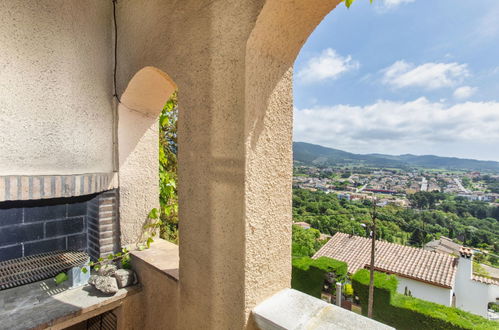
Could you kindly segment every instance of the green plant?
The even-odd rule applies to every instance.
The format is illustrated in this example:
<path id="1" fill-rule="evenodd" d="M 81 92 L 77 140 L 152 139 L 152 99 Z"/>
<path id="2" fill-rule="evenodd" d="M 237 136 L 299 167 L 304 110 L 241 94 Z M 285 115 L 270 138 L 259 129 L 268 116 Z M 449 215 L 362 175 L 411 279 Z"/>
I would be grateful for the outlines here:
<path id="1" fill-rule="evenodd" d="M 158 218 L 161 222 L 159 226 L 161 237 L 174 243 L 178 243 L 178 208 L 177 185 L 177 148 L 178 150 L 177 135 L 178 107 L 177 91 L 175 92 L 166 103 L 161 113 L 159 120 L 159 170 L 160 208 L 158 211 Z"/>
<path id="2" fill-rule="evenodd" d="M 384 273 L 375 272 L 374 285 L 375 289 L 374 296 L 374 311 L 373 315 L 374 319 L 399 329 L 492 329 L 497 329 L 497 323 L 459 309 L 445 306 L 397 293 L 397 278 L 393 275 L 388 275 Z M 352 276 L 352 284 L 355 294 L 359 297 L 362 308 L 362 313 L 365 314 L 367 309 L 367 305 L 369 281 L 369 270 L 365 269 L 361 269 Z"/>
<path id="3" fill-rule="evenodd" d="M 57 285 L 58 285 L 68 280 L 69 278 L 67 274 L 63 272 L 55 276 L 54 280 L 56 284 Z"/>
<path id="4" fill-rule="evenodd" d="M 352 285 L 347 283 L 346 285 L 345 283 L 344 289 L 344 293 L 346 297 L 352 297 L 354 293 L 353 287 Z"/>
<path id="5" fill-rule="evenodd" d="M 347 8 L 351 8 L 350 7 L 355 0 L 341 0 L 344 1 Z M 370 0 L 370 3 L 373 3 L 373 0 Z"/>
<path id="6" fill-rule="evenodd" d="M 326 257 L 321 257 L 317 259 L 312 259 L 308 257 L 302 257 L 292 259 L 292 276 L 291 287 L 299 291 L 306 293 L 315 297 L 320 298 L 327 273 L 334 273 L 336 278 L 337 282 L 342 282 L 346 279 L 347 271 L 347 264 L 337 260 Z"/>

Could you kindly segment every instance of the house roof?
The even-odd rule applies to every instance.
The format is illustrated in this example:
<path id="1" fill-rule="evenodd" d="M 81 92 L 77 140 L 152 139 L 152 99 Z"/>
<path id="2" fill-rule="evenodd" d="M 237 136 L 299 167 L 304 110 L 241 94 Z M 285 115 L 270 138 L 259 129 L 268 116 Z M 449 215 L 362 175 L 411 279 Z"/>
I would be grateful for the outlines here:
<path id="1" fill-rule="evenodd" d="M 384 272 L 447 288 L 452 288 L 455 276 L 457 263 L 455 258 L 449 255 L 427 251 L 422 249 L 376 240 L 375 269 Z M 325 256 L 346 262 L 348 266 L 348 271 L 351 275 L 358 270 L 364 268 L 368 268 L 370 263 L 371 239 L 338 232 L 312 257 L 315 258 Z"/>
<path id="2" fill-rule="evenodd" d="M 462 246 L 459 244 L 452 241 L 451 239 L 441 235 L 440 239 L 430 241 L 429 243 L 425 244 L 424 249 L 427 250 L 442 253 L 452 254 L 459 255 L 459 252 Z"/>
<path id="3" fill-rule="evenodd" d="M 309 223 L 303 222 L 295 222 L 292 224 L 297 225 L 305 229 L 311 228 L 311 225 Z"/>
<path id="4" fill-rule="evenodd" d="M 488 284 L 499 285 L 499 281 L 496 280 L 491 278 L 488 278 L 472 274 L 472 280 L 486 284 Z"/>

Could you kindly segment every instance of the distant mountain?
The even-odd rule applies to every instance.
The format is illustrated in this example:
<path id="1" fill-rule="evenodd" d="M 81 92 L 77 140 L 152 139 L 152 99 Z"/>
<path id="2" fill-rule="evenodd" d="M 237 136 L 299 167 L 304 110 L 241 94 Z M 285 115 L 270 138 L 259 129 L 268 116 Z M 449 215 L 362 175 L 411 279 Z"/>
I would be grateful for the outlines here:
<path id="1" fill-rule="evenodd" d="M 486 171 L 499 172 L 499 162 L 457 158 L 451 157 L 442 157 L 431 155 L 427 155 L 419 156 L 410 154 L 398 155 L 370 154 L 356 154 L 343 151 L 318 145 L 301 142 L 293 142 L 294 160 L 308 165 L 325 166 L 345 165 L 377 167 L 400 168 L 412 168 L 417 167 L 452 170 L 465 170 Z"/>

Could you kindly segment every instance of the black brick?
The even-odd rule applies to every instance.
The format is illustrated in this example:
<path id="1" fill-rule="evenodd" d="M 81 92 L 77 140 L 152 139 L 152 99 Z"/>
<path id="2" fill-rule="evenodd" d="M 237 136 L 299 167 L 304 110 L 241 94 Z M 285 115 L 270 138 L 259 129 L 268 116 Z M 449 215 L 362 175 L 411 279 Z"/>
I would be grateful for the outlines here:
<path id="1" fill-rule="evenodd" d="M 0 248 L 0 262 L 3 261 L 22 257 L 22 245 L 17 245 L 13 246 Z"/>
<path id="2" fill-rule="evenodd" d="M 31 222 L 47 220 L 61 219 L 66 217 L 66 205 L 49 205 L 45 206 L 41 206 L 25 208 L 24 221 L 27 222 Z"/>
<path id="3" fill-rule="evenodd" d="M 67 239 L 67 248 L 70 250 L 79 251 L 86 250 L 87 248 L 87 235 L 88 234 L 85 233 L 76 235 L 68 236 Z"/>
<path id="4" fill-rule="evenodd" d="M 0 246 L 10 245 L 13 244 L 30 241 L 41 239 L 43 238 L 43 223 L 36 223 L 34 224 L 26 224 L 16 225 L 4 227 L 0 227 Z"/>
<path id="5" fill-rule="evenodd" d="M 67 216 L 70 217 L 79 216 L 83 216 L 87 214 L 87 202 L 78 202 L 74 203 L 68 204 L 68 212 Z"/>
<path id="6" fill-rule="evenodd" d="M 99 226 L 92 223 L 87 223 L 89 229 L 90 229 L 96 232 L 97 233 L 99 233 L 100 232 L 99 227 Z"/>
<path id="7" fill-rule="evenodd" d="M 66 249 L 66 236 L 61 238 L 53 239 L 29 243 L 24 244 L 24 255 L 29 256 L 45 252 L 49 252 L 53 251 L 64 250 Z"/>
<path id="8" fill-rule="evenodd" d="M 97 246 L 101 245 L 100 244 L 99 238 L 98 238 L 93 235 L 89 235 L 88 240 L 89 238 L 89 241 L 93 243 Z"/>
<path id="9" fill-rule="evenodd" d="M 84 230 L 84 217 L 77 217 L 79 218 L 66 219 L 47 222 L 45 224 L 45 233 L 47 238 L 52 237 L 80 233 Z"/>
<path id="10" fill-rule="evenodd" d="M 0 205 L 0 226 L 3 226 L 15 224 L 22 223 L 22 215 L 23 209 L 21 208 L 2 208 Z"/>

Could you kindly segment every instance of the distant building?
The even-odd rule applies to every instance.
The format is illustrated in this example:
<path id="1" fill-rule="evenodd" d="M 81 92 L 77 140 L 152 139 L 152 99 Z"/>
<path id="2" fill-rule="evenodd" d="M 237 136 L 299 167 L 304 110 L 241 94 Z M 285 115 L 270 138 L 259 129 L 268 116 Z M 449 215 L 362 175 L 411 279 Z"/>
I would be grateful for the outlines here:
<path id="1" fill-rule="evenodd" d="M 410 291 L 412 296 L 418 298 L 447 306 L 454 306 L 478 315 L 487 317 L 487 307 L 489 302 L 495 302 L 499 294 L 499 283 L 494 280 L 476 276 L 472 274 L 472 254 L 470 249 L 463 248 L 458 251 L 459 257 L 454 257 L 450 255 L 382 241 L 376 241 L 376 247 L 375 270 L 395 275 L 399 283 L 396 291 L 402 294 Z M 336 259 L 347 263 L 349 274 L 354 274 L 358 269 L 369 268 L 371 247 L 371 239 L 337 232 L 312 258 L 324 256 Z"/>
<path id="2" fill-rule="evenodd" d="M 305 222 L 295 222 L 292 224 L 299 226 L 304 229 L 310 229 L 311 227 L 311 225 Z"/>
<path id="3" fill-rule="evenodd" d="M 441 236 L 440 239 L 434 240 L 431 241 L 424 245 L 423 249 L 425 250 L 457 256 L 459 255 L 459 252 L 462 247 L 463 246 L 459 244 L 452 241 L 453 240 L 444 236 Z"/>

